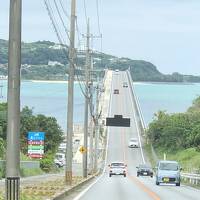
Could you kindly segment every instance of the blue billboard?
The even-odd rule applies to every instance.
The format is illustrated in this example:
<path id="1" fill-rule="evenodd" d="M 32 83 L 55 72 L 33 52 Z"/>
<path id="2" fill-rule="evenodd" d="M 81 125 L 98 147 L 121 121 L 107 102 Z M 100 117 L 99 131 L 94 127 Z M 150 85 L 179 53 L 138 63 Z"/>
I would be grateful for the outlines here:
<path id="1" fill-rule="evenodd" d="M 29 140 L 36 141 L 36 140 L 39 141 L 44 141 L 45 137 L 45 132 L 28 132 L 28 140 L 31 141 Z"/>

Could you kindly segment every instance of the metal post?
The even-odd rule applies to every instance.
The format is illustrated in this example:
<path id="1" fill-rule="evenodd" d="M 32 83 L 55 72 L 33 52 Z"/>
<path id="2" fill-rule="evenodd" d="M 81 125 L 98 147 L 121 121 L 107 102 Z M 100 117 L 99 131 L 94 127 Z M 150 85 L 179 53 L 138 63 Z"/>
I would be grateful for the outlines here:
<path id="1" fill-rule="evenodd" d="M 71 185 L 72 183 L 72 169 L 73 149 L 72 141 L 73 131 L 73 107 L 74 87 L 74 69 L 75 49 L 75 30 L 76 10 L 76 0 L 72 0 L 71 3 L 71 16 L 70 33 L 70 37 L 69 56 L 69 63 L 70 61 L 68 80 L 68 96 L 67 115 L 67 139 L 66 158 L 66 166 L 65 177 L 66 183 Z"/>
<path id="2" fill-rule="evenodd" d="M 7 96 L 8 100 L 7 121 L 8 121 L 7 134 L 6 162 L 6 200 L 18 200 L 20 197 L 20 176 L 19 172 L 20 166 L 20 79 L 21 57 L 21 22 L 22 8 L 22 4 L 21 0 L 10 0 L 10 4 L 9 39 L 9 47 L 8 70 L 8 92 Z"/>
<path id="3" fill-rule="evenodd" d="M 99 101 L 99 88 L 97 84 L 96 91 L 96 108 L 95 115 L 96 113 L 95 120 L 95 149 L 94 154 L 95 152 L 94 159 L 94 171 L 97 172 L 98 168 L 98 156 L 99 140 L 99 126 L 98 121 L 99 115 L 98 111 Z"/>
<path id="4" fill-rule="evenodd" d="M 89 150 L 90 154 L 90 173 L 93 174 L 94 160 L 93 144 L 94 142 L 93 138 L 94 132 L 94 128 L 93 111 L 93 82 L 92 78 L 93 66 L 93 59 L 91 54 L 90 61 L 91 61 L 90 68 L 90 79 L 89 77 L 90 81 L 89 91 L 90 99 L 90 103 L 89 101 L 90 107 L 91 116 L 90 119 L 90 152 Z"/>
<path id="5" fill-rule="evenodd" d="M 83 155 L 83 177 L 86 178 L 87 176 L 88 171 L 87 168 L 87 163 L 88 163 L 87 159 L 88 141 L 88 114 L 89 96 L 89 90 L 88 92 L 89 86 L 89 74 L 90 56 L 90 52 L 89 48 L 90 44 L 89 24 L 89 20 L 88 19 L 87 28 L 87 40 L 86 59 L 85 76 L 86 81 L 85 94 L 85 108 L 84 125 L 84 147 L 86 150 L 86 151 Z"/>

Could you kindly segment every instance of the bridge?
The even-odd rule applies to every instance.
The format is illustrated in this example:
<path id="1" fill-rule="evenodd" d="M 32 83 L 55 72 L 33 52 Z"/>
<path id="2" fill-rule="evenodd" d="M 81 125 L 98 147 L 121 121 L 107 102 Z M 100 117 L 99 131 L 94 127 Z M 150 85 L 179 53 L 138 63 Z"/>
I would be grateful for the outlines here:
<path id="1" fill-rule="evenodd" d="M 131 122 L 130 127 L 108 127 L 107 132 L 108 136 L 107 149 L 105 168 L 102 174 L 98 177 L 74 199 L 87 200 L 93 199 L 100 200 L 104 199 L 119 200 L 123 199 L 126 200 L 133 199 L 152 200 L 170 200 L 168 199 L 184 200 L 199 199 L 199 190 L 185 185 L 178 187 L 170 185 L 157 186 L 155 183 L 155 178 L 143 177 L 137 177 L 136 167 L 140 164 L 146 163 L 150 165 L 148 158 L 145 153 L 143 147 L 145 145 L 144 138 L 140 133 L 140 126 L 138 122 L 134 96 L 132 94 L 131 83 L 128 72 L 113 72 L 112 75 L 111 89 L 109 109 L 109 117 L 113 117 L 115 115 L 122 115 L 129 118 Z M 127 164 L 127 168 L 128 174 L 126 178 L 118 176 L 109 177 L 107 165 L 114 161 L 121 161 Z M 140 148 L 132 149 L 128 147 L 129 139 L 133 137 L 138 139 Z M 128 83 L 128 87 L 124 89 L 123 85 L 124 81 Z M 119 89 L 119 94 L 113 94 L 114 89 Z M 66 197 L 65 199 L 70 199 L 70 197 Z"/>

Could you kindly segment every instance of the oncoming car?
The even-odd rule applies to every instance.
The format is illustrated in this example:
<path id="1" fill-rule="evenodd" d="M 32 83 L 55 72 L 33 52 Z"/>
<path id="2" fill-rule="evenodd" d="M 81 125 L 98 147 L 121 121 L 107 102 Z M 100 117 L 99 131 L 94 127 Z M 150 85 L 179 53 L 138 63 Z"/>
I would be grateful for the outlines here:
<path id="1" fill-rule="evenodd" d="M 126 165 L 122 162 L 112 162 L 109 166 L 108 164 L 109 168 L 109 177 L 111 177 L 113 175 L 123 175 L 125 178 L 127 173 L 126 170 L 127 165 Z"/>
<path id="2" fill-rule="evenodd" d="M 138 148 L 139 146 L 138 139 L 136 138 L 130 138 L 129 144 L 128 147 L 133 148 Z"/>
<path id="3" fill-rule="evenodd" d="M 140 164 L 137 168 L 136 166 L 137 170 L 137 177 L 142 176 L 148 176 L 153 177 L 153 172 L 151 168 L 152 167 L 147 166 L 149 165 L 144 164 Z"/>
<path id="4" fill-rule="evenodd" d="M 156 185 L 159 185 L 161 183 L 172 183 L 177 185 L 175 186 L 180 186 L 180 172 L 182 169 L 178 163 L 179 162 L 173 161 L 169 161 L 163 160 L 165 161 L 159 161 L 156 168 Z"/>

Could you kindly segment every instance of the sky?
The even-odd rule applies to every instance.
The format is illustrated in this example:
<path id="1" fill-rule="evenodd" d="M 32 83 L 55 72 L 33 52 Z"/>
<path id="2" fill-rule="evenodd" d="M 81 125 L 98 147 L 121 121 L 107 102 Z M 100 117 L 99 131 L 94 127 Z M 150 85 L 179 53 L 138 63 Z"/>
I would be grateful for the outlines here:
<path id="1" fill-rule="evenodd" d="M 200 15 L 200 0 L 99 0 L 99 8 L 100 28 L 103 35 L 103 52 L 120 57 L 126 57 L 137 60 L 145 60 L 153 63 L 162 73 L 168 74 L 175 72 L 186 74 L 200 75 Z M 48 40 L 58 42 L 57 38 L 47 13 L 43 0 L 22 0 L 23 4 L 22 35 L 22 40 L 26 42 L 31 42 L 41 40 Z M 96 0 L 85 0 L 86 4 L 86 14 L 84 7 L 84 0 L 77 0 L 77 20 L 80 37 L 80 43 L 83 44 L 82 34 L 86 33 L 86 17 L 90 18 L 91 32 L 94 36 L 99 36 L 96 4 Z M 0 39 L 8 39 L 9 9 L 9 0 L 0 0 Z M 57 4 L 61 1 L 64 6 L 66 12 L 70 15 L 70 0 L 56 0 Z M 100 43 L 99 39 L 93 39 L 93 47 L 100 51 Z M 67 44 L 69 42 L 60 22 L 59 25 L 60 29 Z M 69 18 L 61 12 L 63 18 L 66 23 L 67 29 L 69 29 Z M 57 18 L 56 11 L 54 5 L 54 11 Z M 53 5 L 54 0 L 49 0 Z M 78 38 L 77 43 L 78 46 Z"/>

